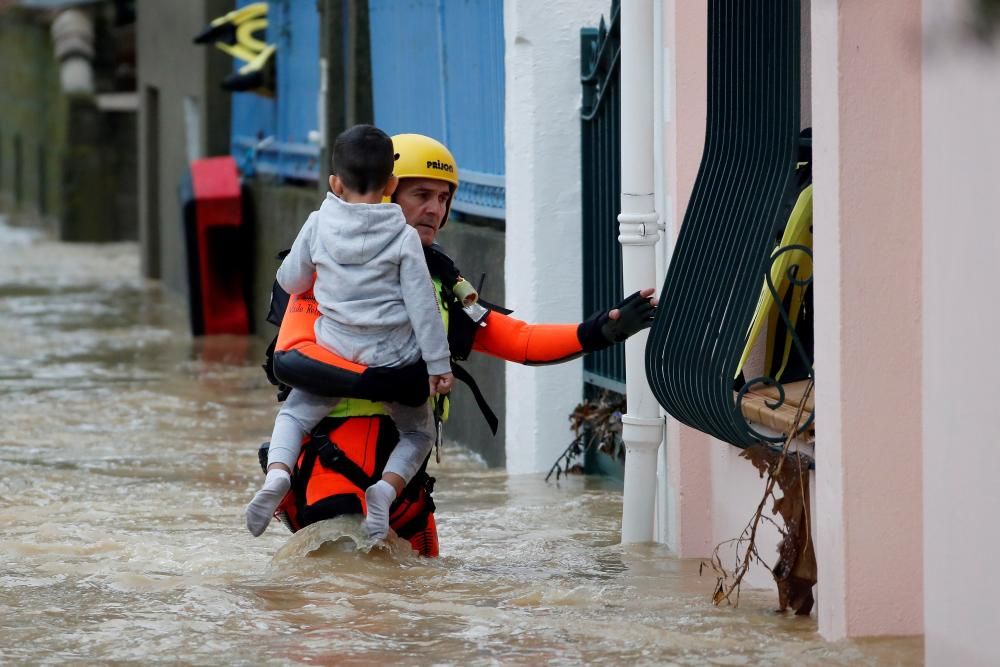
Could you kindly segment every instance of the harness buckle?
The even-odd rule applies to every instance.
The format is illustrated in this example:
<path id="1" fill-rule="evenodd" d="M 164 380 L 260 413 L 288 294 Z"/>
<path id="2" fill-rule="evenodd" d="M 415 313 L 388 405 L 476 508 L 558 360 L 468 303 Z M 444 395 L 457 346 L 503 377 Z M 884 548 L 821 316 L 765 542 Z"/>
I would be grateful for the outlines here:
<path id="1" fill-rule="evenodd" d="M 486 326 L 484 322 L 490 311 L 485 308 L 477 302 L 475 302 L 466 306 L 462 306 L 462 309 L 473 323 L 481 327 Z"/>
<path id="2" fill-rule="evenodd" d="M 326 439 L 317 449 L 317 456 L 326 468 L 331 469 L 336 469 L 345 456 L 342 450 L 330 439 Z"/>

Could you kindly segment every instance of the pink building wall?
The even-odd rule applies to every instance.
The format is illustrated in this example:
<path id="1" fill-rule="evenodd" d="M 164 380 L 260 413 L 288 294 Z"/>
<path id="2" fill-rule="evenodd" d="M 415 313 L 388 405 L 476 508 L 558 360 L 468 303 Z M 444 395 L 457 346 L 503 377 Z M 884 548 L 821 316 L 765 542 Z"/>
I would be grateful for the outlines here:
<path id="1" fill-rule="evenodd" d="M 740 450 L 668 418 L 666 439 L 668 480 L 668 545 L 682 558 L 709 558 L 716 546 L 739 536 L 750 519 L 763 493 L 764 483 L 749 462 L 739 457 Z M 671 61 L 664 64 L 671 71 L 666 80 L 672 83 L 665 96 L 665 120 L 663 126 L 664 184 L 670 208 L 663 217 L 669 222 L 670 248 L 679 233 L 701 161 L 704 146 L 707 108 L 707 0 L 668 0 L 664 4 L 662 31 L 664 48 Z M 774 526 L 764 522 L 760 529 L 758 543 L 761 555 L 771 560 L 780 537 Z M 766 568 L 756 564 L 744 580 L 747 586 L 774 588 L 773 578 Z M 719 551 L 724 566 L 730 567 L 736 562 L 732 545 Z"/>
<path id="2" fill-rule="evenodd" d="M 816 345 L 818 432 L 813 523 L 820 573 L 817 613 L 822 634 L 831 639 L 853 636 L 921 633 L 923 626 L 921 367 L 921 138 L 920 5 L 909 0 L 862 3 L 839 0 L 816 0 L 804 11 L 809 31 L 802 44 L 812 46 L 802 78 L 813 80 L 803 99 L 813 105 L 802 117 L 811 120 L 815 134 Z M 738 536 L 761 495 L 762 483 L 737 450 L 668 419 L 669 545 L 682 557 L 706 557 L 718 542 Z M 668 232 L 676 238 L 701 158 L 705 126 L 706 0 L 667 0 L 663 14 L 664 46 L 672 59 L 673 83 L 663 129 Z M 766 573 L 755 572 L 750 585 L 773 585 Z M 764 555 L 777 534 L 764 534 L 759 545 Z"/>
<path id="3" fill-rule="evenodd" d="M 674 84 L 667 94 L 663 139 L 666 200 L 671 208 L 663 217 L 672 224 L 666 232 L 675 241 L 684 216 L 700 163 L 705 137 L 707 101 L 707 0 L 664 0 L 662 25 L 665 53 L 671 54 L 673 63 L 664 63 L 674 74 L 666 78 Z M 666 430 L 668 485 L 669 546 L 681 557 L 708 557 L 714 547 L 712 511 L 713 505 L 710 454 L 711 438 L 668 417 Z"/>
<path id="4" fill-rule="evenodd" d="M 921 139 L 920 4 L 909 0 L 885 0 L 875 3 L 829 0 L 812 4 L 812 40 L 815 209 L 815 347 L 817 424 L 816 548 L 819 557 L 818 612 L 821 633 L 827 638 L 920 633 L 923 627 L 921 368 Z"/>

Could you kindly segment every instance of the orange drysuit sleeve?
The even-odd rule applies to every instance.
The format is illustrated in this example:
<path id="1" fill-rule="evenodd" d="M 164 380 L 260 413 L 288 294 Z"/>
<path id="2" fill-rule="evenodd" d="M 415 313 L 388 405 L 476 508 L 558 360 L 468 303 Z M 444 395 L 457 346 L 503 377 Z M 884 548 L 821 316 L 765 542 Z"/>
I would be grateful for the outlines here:
<path id="1" fill-rule="evenodd" d="M 530 324 L 492 310 L 485 321 L 486 326 L 477 329 L 473 343 L 473 349 L 503 359 L 528 365 L 540 365 L 558 363 L 580 356 L 584 351 L 578 336 L 578 324 Z"/>

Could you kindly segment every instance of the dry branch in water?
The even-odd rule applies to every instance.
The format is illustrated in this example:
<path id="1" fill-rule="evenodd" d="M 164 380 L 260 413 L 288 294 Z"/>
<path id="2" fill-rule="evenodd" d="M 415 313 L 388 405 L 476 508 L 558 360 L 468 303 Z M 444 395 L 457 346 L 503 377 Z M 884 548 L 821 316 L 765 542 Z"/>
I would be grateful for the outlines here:
<path id="1" fill-rule="evenodd" d="M 754 514 L 739 537 L 716 545 L 709 564 L 718 576 L 712 602 L 717 605 L 725 602 L 738 605 L 741 582 L 754 561 L 768 566 L 758 553 L 756 542 L 757 530 L 762 520 L 774 521 L 762 514 L 769 498 L 773 501 L 772 514 L 780 514 L 785 527 L 777 526 L 783 538 L 778 545 L 779 560 L 771 569 L 779 590 L 779 612 L 791 608 L 797 615 L 809 615 L 814 602 L 812 588 L 817 580 L 817 566 L 810 531 L 809 478 L 809 458 L 796 452 L 789 452 L 789 447 L 802 419 L 803 409 L 814 386 L 811 380 L 806 388 L 792 427 L 780 451 L 766 445 L 757 445 L 744 450 L 741 456 L 751 461 L 762 477 L 767 476 L 764 494 Z M 727 571 L 721 560 L 720 547 L 735 543 L 736 564 L 732 572 Z M 776 484 L 783 494 L 779 499 L 773 494 Z"/>
<path id="2" fill-rule="evenodd" d="M 569 418 L 574 435 L 574 439 L 567 448 L 556 460 L 546 477 L 546 482 L 555 473 L 557 482 L 561 476 L 574 472 L 582 472 L 582 466 L 575 461 L 582 459 L 588 450 L 594 447 L 612 456 L 621 452 L 621 416 L 626 410 L 625 398 L 621 394 L 605 391 L 596 399 L 583 401 L 575 407 Z"/>

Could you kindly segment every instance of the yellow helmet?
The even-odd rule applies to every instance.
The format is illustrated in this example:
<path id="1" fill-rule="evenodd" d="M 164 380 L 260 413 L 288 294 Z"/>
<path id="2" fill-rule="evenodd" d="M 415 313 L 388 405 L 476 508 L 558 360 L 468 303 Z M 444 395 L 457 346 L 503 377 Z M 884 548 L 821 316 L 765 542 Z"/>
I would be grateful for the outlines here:
<path id="1" fill-rule="evenodd" d="M 444 181 L 451 185 L 451 194 L 441 227 L 447 222 L 455 192 L 459 184 L 457 164 L 451 152 L 441 143 L 427 136 L 418 134 L 398 134 L 391 137 L 394 149 L 398 157 L 395 162 L 394 175 L 401 180 L 408 178 L 425 178 Z"/>

